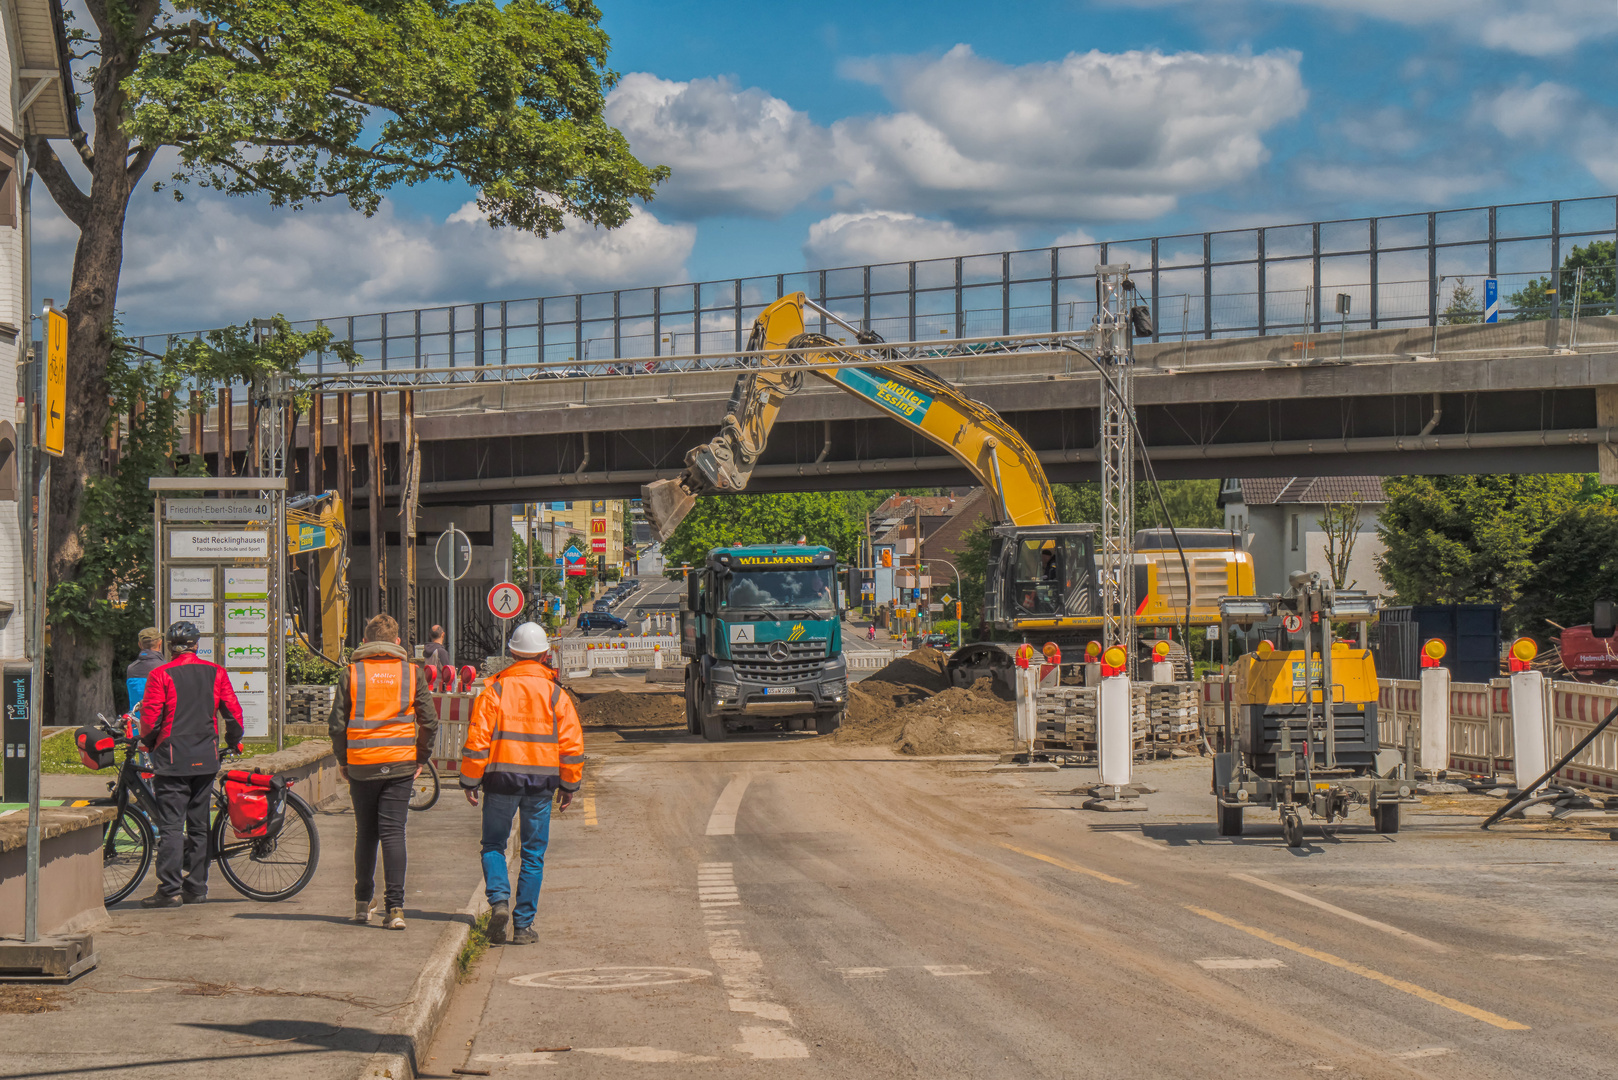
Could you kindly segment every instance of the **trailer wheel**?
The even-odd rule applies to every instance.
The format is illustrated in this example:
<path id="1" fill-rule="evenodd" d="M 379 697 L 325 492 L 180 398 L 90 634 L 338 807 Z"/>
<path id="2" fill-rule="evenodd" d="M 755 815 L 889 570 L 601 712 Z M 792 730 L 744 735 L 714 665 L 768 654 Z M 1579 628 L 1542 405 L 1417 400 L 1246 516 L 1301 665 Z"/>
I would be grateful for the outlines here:
<path id="1" fill-rule="evenodd" d="M 1400 804 L 1395 802 L 1377 805 L 1373 810 L 1373 820 L 1376 833 L 1395 834 L 1399 832 L 1400 820 Z"/>
<path id="2" fill-rule="evenodd" d="M 1304 845 L 1303 825 L 1300 815 L 1295 812 L 1284 812 L 1282 820 L 1283 835 L 1289 848 L 1300 848 Z"/>
<path id="3" fill-rule="evenodd" d="M 1216 808 L 1218 824 L 1218 835 L 1235 837 L 1243 835 L 1243 809 L 1240 805 L 1232 806 L 1227 806 L 1216 801 Z"/>

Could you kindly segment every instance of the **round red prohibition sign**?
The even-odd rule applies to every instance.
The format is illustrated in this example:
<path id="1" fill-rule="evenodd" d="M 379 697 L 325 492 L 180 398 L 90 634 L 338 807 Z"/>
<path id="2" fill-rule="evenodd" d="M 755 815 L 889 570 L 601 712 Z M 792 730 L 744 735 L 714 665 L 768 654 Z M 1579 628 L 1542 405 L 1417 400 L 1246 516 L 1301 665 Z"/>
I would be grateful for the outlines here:
<path id="1" fill-rule="evenodd" d="M 1284 616 L 1282 620 L 1282 625 L 1286 632 L 1295 634 L 1301 631 L 1303 624 L 1302 617 L 1294 613 L 1289 613 Z"/>
<path id="2" fill-rule="evenodd" d="M 502 619 L 514 619 L 522 613 L 524 605 L 521 591 L 514 583 L 502 582 L 492 587 L 487 598 L 488 607 L 495 616 Z"/>

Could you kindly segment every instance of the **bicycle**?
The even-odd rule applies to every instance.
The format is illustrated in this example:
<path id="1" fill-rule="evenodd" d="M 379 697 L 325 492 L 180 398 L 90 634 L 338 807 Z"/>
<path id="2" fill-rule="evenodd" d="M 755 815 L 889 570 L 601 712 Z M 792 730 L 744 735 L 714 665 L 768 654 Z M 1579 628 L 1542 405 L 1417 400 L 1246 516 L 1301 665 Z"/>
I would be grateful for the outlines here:
<path id="1" fill-rule="evenodd" d="M 216 777 L 213 790 L 214 815 L 209 832 L 209 859 L 217 861 L 224 879 L 243 896 L 263 903 L 284 900 L 298 894 L 313 878 L 321 851 L 312 806 L 289 788 L 285 793 L 286 813 L 274 836 L 240 838 L 231 829 L 223 783 Z M 91 805 L 116 807 L 117 813 L 103 836 L 103 893 L 106 907 L 123 900 L 136 890 L 150 869 L 155 856 L 157 808 L 155 793 L 141 767 L 141 748 L 138 741 L 98 713 L 98 726 L 114 738 L 125 754 L 109 798 L 90 800 Z M 221 761 L 237 760 L 240 755 L 225 754 Z"/>
<path id="2" fill-rule="evenodd" d="M 441 792 L 440 777 L 433 763 L 430 759 L 422 765 L 421 771 L 414 781 L 408 808 L 413 811 L 426 811 L 436 804 Z"/>

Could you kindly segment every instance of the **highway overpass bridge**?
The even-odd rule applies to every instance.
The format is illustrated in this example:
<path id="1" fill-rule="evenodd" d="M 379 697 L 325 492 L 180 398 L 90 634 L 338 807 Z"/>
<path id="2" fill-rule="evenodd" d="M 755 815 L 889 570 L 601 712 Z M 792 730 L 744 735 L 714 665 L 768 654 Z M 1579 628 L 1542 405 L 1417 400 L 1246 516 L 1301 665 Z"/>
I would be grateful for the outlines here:
<path id="1" fill-rule="evenodd" d="M 1160 478 L 1189 478 L 1292 475 L 1598 471 L 1618 482 L 1618 468 L 1603 463 L 1618 445 L 1618 317 L 1602 316 L 1578 323 L 1533 321 L 1138 345 L 1135 399 L 1145 446 Z M 397 493 L 400 389 L 411 389 L 414 432 L 420 443 L 420 503 L 429 506 L 637 496 L 642 483 L 678 474 L 686 451 L 716 431 L 738 371 L 725 369 L 538 377 L 533 367 L 442 370 L 428 377 L 417 371 L 333 373 L 323 378 L 321 482 L 330 486 L 342 471 L 339 394 L 381 390 L 380 436 L 390 497 Z M 941 449 L 859 399 L 811 377 L 787 403 L 749 490 L 764 492 L 968 483 L 969 474 Z M 1084 357 L 1064 349 L 1027 352 L 988 351 L 936 361 L 930 366 L 1006 417 L 1039 453 L 1053 482 L 1096 479 L 1099 379 Z M 352 483 L 368 491 L 370 430 L 363 401 L 352 405 Z M 293 435 L 295 474 L 308 476 L 309 424 L 301 418 Z M 245 445 L 246 409 L 237 407 L 233 448 Z M 204 435 L 204 451 L 216 459 L 219 432 Z"/>

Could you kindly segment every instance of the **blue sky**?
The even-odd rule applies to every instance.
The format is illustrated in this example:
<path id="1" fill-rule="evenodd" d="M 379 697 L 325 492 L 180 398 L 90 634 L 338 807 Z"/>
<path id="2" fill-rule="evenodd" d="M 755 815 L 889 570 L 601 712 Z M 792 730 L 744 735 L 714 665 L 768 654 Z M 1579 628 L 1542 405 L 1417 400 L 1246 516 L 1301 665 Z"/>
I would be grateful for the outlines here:
<path id="1" fill-rule="evenodd" d="M 289 215 L 250 201 L 141 195 L 132 211 L 122 301 L 127 325 L 138 332 L 216 324 L 281 311 L 294 318 L 739 275 L 1037 245 L 1084 237 L 1116 239 L 1238 226 L 1618 192 L 1618 89 L 1610 75 L 1618 31 L 1615 0 L 1044 0 L 1011 4 L 828 2 L 806 7 L 600 0 L 622 82 L 608 111 L 643 159 L 672 165 L 676 176 L 636 220 L 615 236 L 579 228 L 547 241 L 489 231 L 466 208 L 471 192 L 443 184 L 396 193 L 380 217 L 366 220 L 337 205 Z M 40 192 L 37 296 L 63 293 L 73 233 Z"/>

